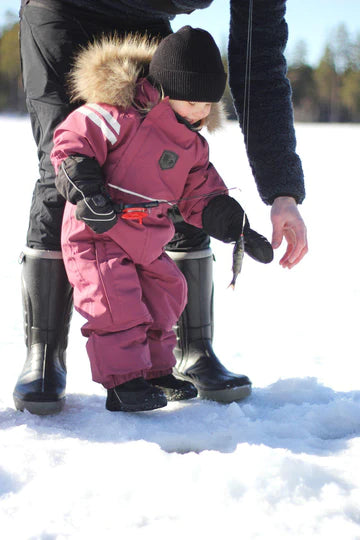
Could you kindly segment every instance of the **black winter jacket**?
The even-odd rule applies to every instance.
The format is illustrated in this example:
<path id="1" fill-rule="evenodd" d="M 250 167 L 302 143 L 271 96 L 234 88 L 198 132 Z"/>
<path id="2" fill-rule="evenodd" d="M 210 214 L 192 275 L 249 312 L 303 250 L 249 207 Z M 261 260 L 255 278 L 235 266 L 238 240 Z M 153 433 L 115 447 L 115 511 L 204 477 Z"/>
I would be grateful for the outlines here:
<path id="1" fill-rule="evenodd" d="M 299 204 L 305 197 L 303 173 L 300 160 L 295 151 L 296 142 L 293 121 L 290 84 L 286 76 L 286 62 L 283 54 L 288 37 L 287 25 L 285 21 L 286 0 L 255 0 L 253 8 L 253 28 L 252 33 L 250 93 L 249 117 L 244 116 L 244 84 L 246 72 L 246 52 L 248 32 L 249 0 L 230 0 L 231 13 L 229 39 L 229 81 L 239 121 L 244 134 L 249 160 L 261 199 L 270 205 L 277 196 L 286 195 L 293 196 Z M 99 13 L 114 18 L 139 17 L 152 20 L 162 18 L 172 19 L 176 14 L 189 13 L 194 10 L 208 7 L 214 0 L 36 0 L 38 5 L 44 3 L 50 6 L 52 2 Z M 30 0 L 22 0 L 23 5 Z"/>

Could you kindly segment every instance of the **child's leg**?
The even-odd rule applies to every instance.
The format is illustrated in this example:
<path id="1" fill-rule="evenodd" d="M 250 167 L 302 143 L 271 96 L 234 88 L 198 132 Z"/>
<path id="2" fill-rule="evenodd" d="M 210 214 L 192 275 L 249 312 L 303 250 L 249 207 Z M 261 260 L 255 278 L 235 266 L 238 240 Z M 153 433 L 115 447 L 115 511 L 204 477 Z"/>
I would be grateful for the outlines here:
<path id="1" fill-rule="evenodd" d="M 107 388 L 111 388 L 129 380 L 143 376 L 151 366 L 150 353 L 147 341 L 147 331 L 153 321 L 150 313 L 142 299 L 142 292 L 138 276 L 133 263 L 118 245 L 106 239 L 100 241 L 76 243 L 76 250 L 73 243 L 67 244 L 63 249 L 68 277 L 74 288 L 74 306 L 88 320 L 81 330 L 88 339 L 87 347 L 94 381 L 101 383 Z"/>
<path id="2" fill-rule="evenodd" d="M 140 325 L 129 329 L 117 332 L 116 331 L 103 334 L 98 334 L 102 330 L 98 329 L 90 333 L 86 347 L 90 362 L 93 380 L 100 383 L 108 389 L 124 383 L 133 379 L 145 376 L 151 364 L 149 348 L 147 344 L 146 325 Z"/>
<path id="3" fill-rule="evenodd" d="M 180 316 L 186 304 L 187 290 L 185 279 L 174 263 L 167 255 L 163 255 L 148 266 L 137 266 L 140 281 L 142 288 L 144 301 L 152 317 L 152 322 L 148 329 L 147 334 L 152 366 L 147 372 L 147 378 L 154 378 L 170 374 L 175 364 L 175 358 L 173 352 L 176 342 L 176 338 L 173 327 Z"/>

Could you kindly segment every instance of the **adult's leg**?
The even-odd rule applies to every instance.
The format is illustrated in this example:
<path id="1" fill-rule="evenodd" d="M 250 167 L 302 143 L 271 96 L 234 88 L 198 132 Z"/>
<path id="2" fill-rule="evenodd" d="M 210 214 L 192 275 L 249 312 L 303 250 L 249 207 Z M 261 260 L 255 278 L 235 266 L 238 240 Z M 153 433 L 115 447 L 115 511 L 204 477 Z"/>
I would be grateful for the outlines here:
<path id="1" fill-rule="evenodd" d="M 63 405 L 66 379 L 65 356 L 69 315 L 71 311 L 71 300 L 64 310 L 61 300 L 72 296 L 61 257 L 60 237 L 64 200 L 56 190 L 54 180 L 55 175 L 50 159 L 54 129 L 75 106 L 69 104 L 66 88 L 66 79 L 73 56 L 80 46 L 84 45 L 94 37 L 106 33 L 134 31 L 147 32 L 151 35 L 167 35 L 170 31 L 169 25 L 162 21 L 134 21 L 125 16 L 123 20 L 108 19 L 77 9 L 72 9 L 62 2 L 57 5 L 55 0 L 48 4 L 41 0 L 34 1 L 30 0 L 22 10 L 20 25 L 20 44 L 24 86 L 34 137 L 38 151 L 40 177 L 35 186 L 31 207 L 22 275 L 24 307 L 31 301 L 33 321 L 40 325 L 38 331 L 30 333 L 28 310 L 24 310 L 25 327 L 28 350 L 26 362 L 15 388 L 16 406 L 21 409 L 25 408 L 36 414 L 46 414 L 60 410 Z M 49 341 L 55 316 L 62 345 L 55 356 Z M 45 276 L 47 281 L 46 290 L 57 291 L 50 295 L 41 294 L 40 280 Z M 48 272 L 49 259 L 56 271 Z M 57 382 L 54 387 L 54 376 Z"/>
<path id="2" fill-rule="evenodd" d="M 22 372 L 14 390 L 14 401 L 17 409 L 22 410 L 26 409 L 35 414 L 51 414 L 62 410 L 65 398 L 66 372 L 65 355 L 68 332 L 72 310 L 72 290 L 65 273 L 62 258 L 60 252 L 41 250 L 27 248 L 23 251 L 25 260 L 22 270 L 22 292 L 24 315 L 25 342 L 27 347 L 27 358 Z"/>
<path id="3" fill-rule="evenodd" d="M 196 387 L 201 398 L 224 402 L 230 402 L 243 399 L 251 393 L 251 383 L 247 376 L 233 373 L 227 370 L 222 364 L 216 355 L 212 347 L 213 330 L 214 326 L 213 313 L 213 257 L 210 247 L 210 238 L 202 231 L 184 222 L 178 212 L 173 212 L 172 218 L 175 225 L 176 233 L 173 240 L 167 247 L 167 252 L 183 273 L 186 279 L 188 287 L 188 302 L 176 326 L 177 342 L 175 353 L 177 360 L 176 372 L 178 376 L 192 382 Z"/>
<path id="4" fill-rule="evenodd" d="M 57 191 L 54 184 L 54 171 L 49 158 L 52 145 L 52 134 L 56 126 L 71 110 L 65 91 L 65 73 L 68 68 L 72 40 L 82 32 L 70 18 L 50 10 L 28 5 L 21 12 L 20 33 L 21 56 L 24 85 L 33 132 L 38 151 L 40 177 L 35 187 L 31 206 L 26 248 L 24 252 L 22 274 L 22 285 L 27 356 L 25 364 L 14 389 L 14 401 L 18 409 L 26 409 L 35 414 L 49 414 L 61 410 L 65 399 L 66 372 L 65 355 L 72 301 L 71 287 L 68 282 L 61 254 L 60 237 L 64 200 Z"/>

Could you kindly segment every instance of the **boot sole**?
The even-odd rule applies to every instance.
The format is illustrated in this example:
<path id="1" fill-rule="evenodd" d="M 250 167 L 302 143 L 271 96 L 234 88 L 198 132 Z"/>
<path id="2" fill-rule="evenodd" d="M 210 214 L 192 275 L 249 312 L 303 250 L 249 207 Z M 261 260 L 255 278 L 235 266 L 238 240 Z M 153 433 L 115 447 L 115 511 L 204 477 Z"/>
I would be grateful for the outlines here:
<path id="1" fill-rule="evenodd" d="M 155 404 L 153 404 L 133 405 L 134 406 L 123 404 L 117 403 L 115 407 L 110 407 L 112 406 L 106 405 L 106 409 L 112 412 L 144 412 L 154 410 L 165 407 L 167 405 L 167 401 L 165 402 L 159 402 Z"/>
<path id="2" fill-rule="evenodd" d="M 65 397 L 61 399 L 54 402 L 34 402 L 22 400 L 14 396 L 14 401 L 16 409 L 23 412 L 25 409 L 32 414 L 39 415 L 41 416 L 55 414 L 61 412 L 64 406 L 65 402 Z"/>
<path id="3" fill-rule="evenodd" d="M 251 395 L 252 390 L 251 385 L 243 385 L 245 386 L 216 390 L 205 390 L 198 388 L 198 392 L 199 398 L 218 402 L 227 403 L 241 401 L 245 399 Z"/>
<path id="4" fill-rule="evenodd" d="M 140 412 L 149 411 L 165 407 L 168 403 L 165 395 L 155 397 L 155 396 L 148 397 L 141 402 L 137 403 L 129 403 L 122 400 L 120 396 L 116 392 L 116 400 L 110 399 L 112 400 L 106 399 L 106 409 L 112 412 Z"/>

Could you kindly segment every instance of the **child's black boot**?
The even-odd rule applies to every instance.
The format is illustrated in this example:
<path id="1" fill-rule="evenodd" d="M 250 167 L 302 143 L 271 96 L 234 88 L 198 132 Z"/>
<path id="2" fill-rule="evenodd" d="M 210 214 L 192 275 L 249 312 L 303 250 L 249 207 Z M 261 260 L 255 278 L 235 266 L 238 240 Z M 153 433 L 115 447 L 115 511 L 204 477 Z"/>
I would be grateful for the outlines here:
<path id="1" fill-rule="evenodd" d="M 177 378 L 172 374 L 160 377 L 149 379 L 148 382 L 155 387 L 160 388 L 165 395 L 168 401 L 175 401 L 186 400 L 194 398 L 198 395 L 197 389 L 191 382 L 183 380 Z"/>
<path id="2" fill-rule="evenodd" d="M 143 378 L 141 377 L 129 381 L 107 390 L 106 408 L 110 411 L 136 412 L 141 411 L 147 411 L 167 406 L 167 400 L 165 394 L 160 388 L 153 386 Z"/>

